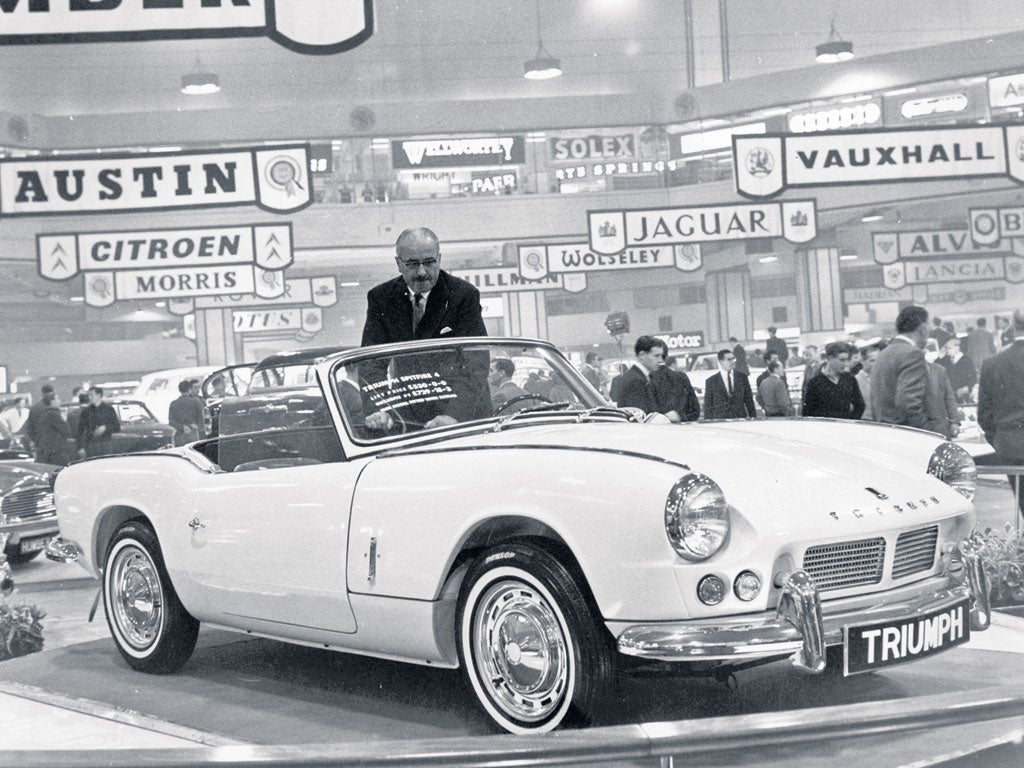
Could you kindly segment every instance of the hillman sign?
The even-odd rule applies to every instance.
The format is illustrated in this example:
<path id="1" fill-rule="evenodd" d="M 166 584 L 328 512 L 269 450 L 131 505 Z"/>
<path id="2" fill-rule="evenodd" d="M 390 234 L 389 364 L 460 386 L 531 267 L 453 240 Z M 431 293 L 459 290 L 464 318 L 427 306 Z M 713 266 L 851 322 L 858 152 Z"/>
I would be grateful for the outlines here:
<path id="1" fill-rule="evenodd" d="M 312 204 L 313 196 L 308 174 L 309 150 L 308 144 L 223 150 L 68 156 L 45 158 L 0 160 L 0 217 L 59 215 L 75 213 L 116 213 L 247 205 L 252 204 L 274 213 L 294 212 Z"/>
<path id="2" fill-rule="evenodd" d="M 369 39 L 373 32 L 373 2 L 368 0 L 5 0 L 0 3 L 0 44 L 69 43 L 140 40 L 266 36 L 296 52 L 312 54 L 332 54 L 352 48 Z"/>
<path id="3" fill-rule="evenodd" d="M 482 293 L 492 293 L 546 290 L 563 290 L 575 293 L 585 290 L 587 286 L 587 274 L 550 274 L 538 279 L 531 279 L 520 275 L 517 267 L 497 267 L 495 268 L 467 269 L 457 269 L 450 272 L 455 276 L 472 283 Z"/>
<path id="4" fill-rule="evenodd" d="M 996 176 L 1007 176 L 1024 183 L 1024 125 L 1008 126 L 972 126 L 827 133 L 819 135 L 795 135 L 777 134 L 733 136 L 733 158 L 736 189 L 742 196 L 755 199 L 772 197 L 791 187 L 858 184 L 892 181 L 914 181 Z"/>
<path id="5" fill-rule="evenodd" d="M 992 245 L 979 245 L 976 239 L 972 240 L 970 230 L 938 230 L 872 233 L 874 260 L 880 264 L 889 264 L 907 258 L 929 258 L 971 255 L 982 253 L 989 255 L 994 251 L 1010 251 L 1010 243 L 997 241 Z"/>
<path id="6" fill-rule="evenodd" d="M 527 279 L 540 280 L 551 274 L 581 273 L 610 270 L 631 270 L 674 266 L 681 271 L 687 272 L 694 271 L 703 265 L 700 244 L 692 244 L 643 248 L 628 248 L 616 254 L 598 254 L 591 251 L 586 243 L 518 245 L 519 274 Z"/>
<path id="7" fill-rule="evenodd" d="M 807 243 L 816 236 L 816 209 L 814 200 L 796 200 L 780 203 L 744 203 L 664 209 L 588 210 L 588 235 L 590 250 L 597 254 L 615 255 L 629 248 L 681 245 L 703 242 L 773 237 L 783 237 L 792 243 Z"/>
<path id="8" fill-rule="evenodd" d="M 266 298 L 280 296 L 284 290 L 283 270 L 293 263 L 291 224 L 257 225 L 176 230 L 132 231 L 73 234 L 41 234 L 37 236 L 38 267 L 41 277 L 57 281 L 69 279 L 84 272 L 85 302 L 92 306 L 107 306 L 118 300 L 172 298 L 225 294 L 253 294 Z"/>

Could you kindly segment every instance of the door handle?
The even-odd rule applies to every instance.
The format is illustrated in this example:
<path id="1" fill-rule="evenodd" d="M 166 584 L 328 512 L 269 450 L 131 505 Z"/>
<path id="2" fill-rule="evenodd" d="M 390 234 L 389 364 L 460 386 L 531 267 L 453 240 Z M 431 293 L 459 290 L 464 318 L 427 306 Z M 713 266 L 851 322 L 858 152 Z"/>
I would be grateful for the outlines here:
<path id="1" fill-rule="evenodd" d="M 206 527 L 199 519 L 196 515 L 187 525 L 195 532 L 202 528 Z"/>

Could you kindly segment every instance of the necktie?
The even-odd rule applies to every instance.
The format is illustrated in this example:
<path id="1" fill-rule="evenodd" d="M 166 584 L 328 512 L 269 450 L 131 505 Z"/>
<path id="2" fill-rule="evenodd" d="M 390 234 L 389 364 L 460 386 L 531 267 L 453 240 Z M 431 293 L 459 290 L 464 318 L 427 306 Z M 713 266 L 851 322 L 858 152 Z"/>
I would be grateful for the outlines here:
<path id="1" fill-rule="evenodd" d="M 419 293 L 414 293 L 413 298 L 413 330 L 415 333 L 424 314 L 425 308 L 423 300 L 423 295 Z"/>
<path id="2" fill-rule="evenodd" d="M 733 393 L 733 389 L 732 372 L 729 372 L 727 376 L 727 394 L 731 397 Z"/>

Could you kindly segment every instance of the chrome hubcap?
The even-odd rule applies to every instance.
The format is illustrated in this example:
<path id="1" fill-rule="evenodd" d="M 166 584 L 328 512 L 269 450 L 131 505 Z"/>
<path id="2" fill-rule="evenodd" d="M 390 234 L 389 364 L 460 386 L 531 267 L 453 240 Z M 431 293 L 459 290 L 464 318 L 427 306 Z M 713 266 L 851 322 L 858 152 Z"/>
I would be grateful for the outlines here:
<path id="1" fill-rule="evenodd" d="M 111 596 L 112 617 L 120 633 L 131 646 L 138 649 L 149 648 L 157 638 L 163 616 L 163 599 L 161 586 L 155 566 L 146 552 L 138 547 L 128 546 L 118 552 L 111 564 L 109 580 Z"/>
<path id="2" fill-rule="evenodd" d="M 482 684 L 499 707 L 515 718 L 528 722 L 544 719 L 562 704 L 567 693 L 569 649 L 557 616 L 542 595 L 530 586 L 517 581 L 502 581 L 493 585 L 484 593 L 475 612 L 472 639 Z"/>

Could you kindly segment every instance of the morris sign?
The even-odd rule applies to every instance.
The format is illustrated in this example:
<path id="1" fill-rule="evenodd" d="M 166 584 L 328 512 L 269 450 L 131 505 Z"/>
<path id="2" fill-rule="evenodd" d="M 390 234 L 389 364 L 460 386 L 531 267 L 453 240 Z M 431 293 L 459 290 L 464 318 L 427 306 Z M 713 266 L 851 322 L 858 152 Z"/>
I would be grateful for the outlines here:
<path id="1" fill-rule="evenodd" d="M 915 181 L 997 176 L 1007 176 L 1024 183 L 1024 125 L 1008 126 L 975 126 L 830 133 L 826 135 L 793 135 L 733 136 L 733 153 L 735 181 L 738 193 L 749 198 L 770 198 L 791 187 L 872 183 L 888 181 Z"/>
<path id="2" fill-rule="evenodd" d="M 118 300 L 192 297 L 225 294 L 253 294 L 266 298 L 280 296 L 284 289 L 283 270 L 293 263 L 291 224 L 218 227 L 200 229 L 137 231 L 72 234 L 42 234 L 37 236 L 37 253 L 40 276 L 52 280 L 65 280 L 84 272 L 85 302 L 92 306 L 107 306 Z"/>
<path id="3" fill-rule="evenodd" d="M 66 156 L 56 158 L 0 160 L 0 217 L 55 215 L 78 213 L 116 213 L 254 204 L 265 210 L 276 213 L 293 212 L 306 207 L 314 201 L 309 178 L 308 144 L 209 151 L 135 154 Z"/>
<path id="4" fill-rule="evenodd" d="M 373 0 L 3 0 L 0 4 L 0 44 L 71 43 L 111 41 L 265 36 L 296 52 L 312 54 L 332 54 L 352 48 L 369 39 L 373 32 Z"/>

